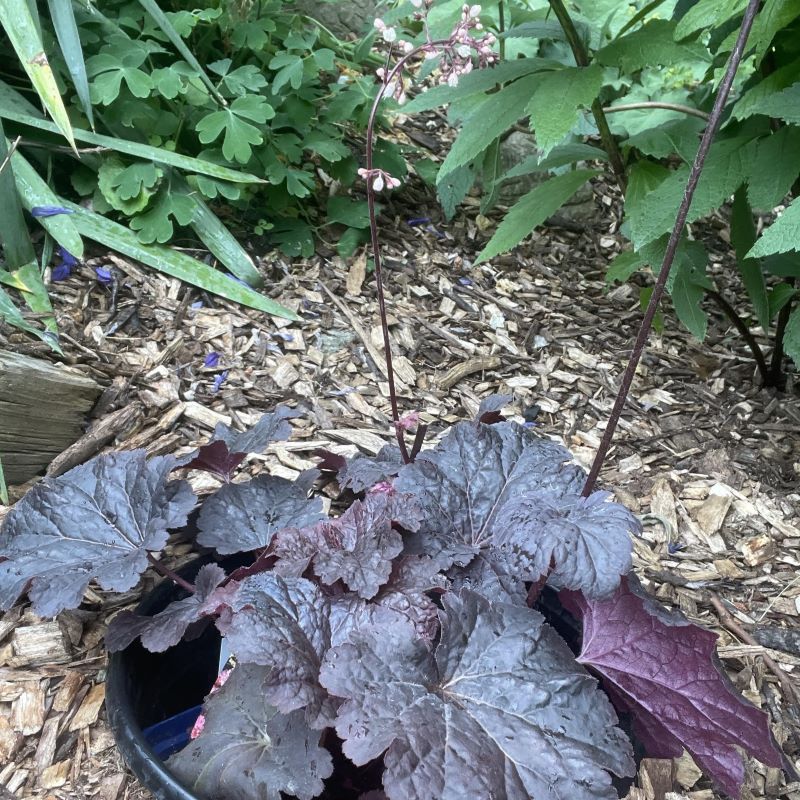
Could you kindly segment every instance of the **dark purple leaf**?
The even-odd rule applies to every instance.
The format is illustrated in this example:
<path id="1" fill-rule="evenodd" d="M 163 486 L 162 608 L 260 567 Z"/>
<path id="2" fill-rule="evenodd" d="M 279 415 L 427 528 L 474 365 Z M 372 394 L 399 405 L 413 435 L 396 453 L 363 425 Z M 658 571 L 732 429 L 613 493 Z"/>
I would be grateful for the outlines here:
<path id="1" fill-rule="evenodd" d="M 510 561 L 499 548 L 491 547 L 483 550 L 465 567 L 451 567 L 446 573 L 451 582 L 453 591 L 463 588 L 471 589 L 492 598 L 512 603 L 526 603 L 527 591 L 524 579 L 516 573 Z"/>
<path id="2" fill-rule="evenodd" d="M 109 268 L 105 267 L 96 267 L 95 272 L 98 282 L 104 285 L 110 285 L 113 281 L 113 273 Z"/>
<path id="3" fill-rule="evenodd" d="M 416 636 L 412 626 L 399 624 L 383 628 L 353 629 L 347 642 L 332 649 L 325 658 L 319 678 L 330 692 L 345 699 L 338 712 L 335 729 L 344 742 L 344 753 L 359 766 L 385 753 L 384 789 L 391 800 L 462 800 L 466 798 L 502 798 L 508 800 L 555 797 L 577 800 L 616 800 L 608 771 L 627 776 L 634 773 L 630 742 L 617 727 L 614 710 L 593 679 L 576 662 L 567 645 L 536 612 L 525 607 L 491 602 L 466 590 L 460 596 L 446 593 L 441 618 L 441 638 L 434 651 Z"/>
<path id="4" fill-rule="evenodd" d="M 309 567 L 314 556 L 319 550 L 321 544 L 316 525 L 303 528 L 288 527 L 277 533 L 273 544 L 272 551 L 277 560 L 275 564 L 275 571 L 280 575 L 286 577 L 301 577 Z"/>
<path id="5" fill-rule="evenodd" d="M 77 607 L 90 580 L 95 579 L 104 590 L 121 592 L 133 588 L 147 565 L 147 552 L 161 550 L 168 539 L 168 529 L 184 526 L 196 499 L 187 483 L 167 480 L 176 462 L 170 457 L 154 457 L 148 460 L 143 449 L 100 456 L 54 479 L 45 479 L 31 490 L 7 516 L 0 532 L 0 556 L 8 559 L 0 564 L 0 608 L 8 609 L 30 583 L 29 595 L 36 613 L 42 616 L 53 616 L 62 610 Z"/>
<path id="6" fill-rule="evenodd" d="M 72 267 L 65 263 L 61 263 L 52 268 L 51 273 L 51 280 L 55 282 L 63 281 L 69 278 L 72 271 Z"/>
<path id="7" fill-rule="evenodd" d="M 744 779 L 744 769 L 738 747 L 768 766 L 781 767 L 782 757 L 771 735 L 766 714 L 749 703 L 732 687 L 715 655 L 716 634 L 690 623 L 680 613 L 667 611 L 646 594 L 633 577 L 624 580 L 612 598 L 589 601 L 577 592 L 562 592 L 559 596 L 567 608 L 583 622 L 583 645 L 578 660 L 600 674 L 613 695 L 633 717 L 635 730 L 650 756 L 660 758 L 679 757 L 685 748 L 705 772 L 730 796 L 739 797 Z"/>
<path id="8" fill-rule="evenodd" d="M 288 439 L 291 434 L 291 427 L 286 420 L 299 416 L 300 412 L 284 406 L 277 406 L 273 412 L 264 414 L 253 427 L 243 432 L 235 431 L 223 423 L 218 423 L 215 429 L 213 439 L 224 441 L 231 452 L 256 453 L 262 452 L 270 442 Z"/>
<path id="9" fill-rule="evenodd" d="M 500 412 L 513 401 L 513 395 L 489 395 L 481 401 L 478 412 L 476 416 L 476 422 L 487 424 L 495 424 L 501 422 L 503 418 Z"/>
<path id="10" fill-rule="evenodd" d="M 411 530 L 417 529 L 420 521 L 419 512 L 410 496 L 387 492 L 374 492 L 367 495 L 363 501 L 356 501 L 337 519 L 321 522 L 316 527 L 316 540 L 319 548 L 313 559 L 314 570 L 324 583 L 332 584 L 339 580 L 366 600 L 372 598 L 388 579 L 392 569 L 392 560 L 403 551 L 403 537 L 391 526 L 394 521 Z"/>
<path id="11" fill-rule="evenodd" d="M 397 475 L 404 463 L 398 447 L 391 445 L 385 445 L 374 458 L 360 454 L 346 462 L 346 466 L 339 470 L 338 479 L 339 484 L 342 489 L 349 489 L 357 494 L 366 491 L 376 484 L 390 479 Z"/>
<path id="12" fill-rule="evenodd" d="M 179 642 L 190 626 L 205 616 L 213 613 L 218 605 L 213 599 L 214 591 L 226 577 L 224 570 L 215 564 L 208 564 L 201 568 L 195 580 L 195 592 L 184 599 L 172 602 L 164 610 L 153 616 L 144 616 L 128 611 L 122 611 L 111 621 L 105 637 L 106 648 L 111 652 L 119 651 L 128 647 L 136 638 L 140 638 L 143 646 L 153 652 L 163 652 Z"/>
<path id="13" fill-rule="evenodd" d="M 228 601 L 229 610 L 224 611 L 217 624 L 223 635 L 227 637 L 232 651 L 240 663 L 254 663 L 266 668 L 262 691 L 265 699 L 286 714 L 301 708 L 306 708 L 306 718 L 312 727 L 321 728 L 330 726 L 336 706 L 319 683 L 319 669 L 322 658 L 331 645 L 331 615 L 330 602 L 315 584 L 301 578 L 284 578 L 268 572 L 249 577 L 240 583 Z"/>
<path id="14" fill-rule="evenodd" d="M 347 461 L 345 457 L 323 448 L 313 450 L 312 455 L 321 459 L 317 466 L 321 470 L 327 472 L 334 472 L 338 473 L 346 467 Z"/>
<path id="15" fill-rule="evenodd" d="M 217 800 L 280 800 L 284 795 L 309 800 L 323 792 L 323 780 L 332 774 L 333 766 L 329 752 L 320 746 L 321 732 L 309 729 L 300 711 L 286 716 L 268 703 L 267 690 L 270 681 L 268 669 L 250 664 L 239 664 L 224 685 L 206 700 L 204 728 L 199 736 L 167 762 L 169 768 L 185 785 L 200 796 Z"/>
<path id="16" fill-rule="evenodd" d="M 203 503 L 198 519 L 197 544 L 213 548 L 221 554 L 229 554 L 252 551 L 269 546 L 276 531 L 292 526 L 305 527 L 324 518 L 321 498 L 308 499 L 306 489 L 288 480 L 270 475 L 261 475 L 246 483 L 230 483 L 223 486 Z"/>
<path id="17" fill-rule="evenodd" d="M 500 551 L 498 560 L 505 562 L 507 573 L 533 583 L 543 576 L 549 575 L 547 582 L 555 588 L 579 589 L 588 597 L 600 597 L 610 594 L 618 587 L 620 580 L 631 568 L 631 534 L 641 531 L 637 518 L 621 505 L 606 501 L 610 494 L 597 491 L 586 499 L 577 494 L 562 494 L 552 491 L 540 491 L 523 496 L 504 505 L 498 512 L 491 549 Z"/>
<path id="18" fill-rule="evenodd" d="M 202 446 L 192 454 L 178 461 L 178 467 L 199 470 L 210 472 L 226 482 L 230 481 L 233 473 L 246 456 L 245 452 L 230 452 L 227 445 L 224 441 L 214 441 Z"/>
<path id="19" fill-rule="evenodd" d="M 31 215 L 36 218 L 44 218 L 64 214 L 71 214 L 75 212 L 68 208 L 57 206 L 35 206 L 30 209 Z"/>
<path id="20" fill-rule="evenodd" d="M 455 563 L 463 567 L 492 542 L 496 516 L 506 503 L 517 500 L 527 493 L 548 489 L 566 493 L 580 491 L 583 481 L 583 472 L 570 462 L 570 455 L 564 448 L 548 440 L 542 439 L 518 425 L 508 422 L 489 425 L 464 422 L 456 425 L 435 449 L 422 452 L 414 462 L 404 466 L 394 484 L 398 490 L 415 496 L 425 515 L 419 533 L 407 539 L 409 552 L 429 554 L 444 566 Z"/>
<path id="21" fill-rule="evenodd" d="M 204 361 L 204 367 L 211 368 L 216 367 L 219 363 L 220 359 L 220 355 L 218 352 L 212 351 L 205 356 Z"/>

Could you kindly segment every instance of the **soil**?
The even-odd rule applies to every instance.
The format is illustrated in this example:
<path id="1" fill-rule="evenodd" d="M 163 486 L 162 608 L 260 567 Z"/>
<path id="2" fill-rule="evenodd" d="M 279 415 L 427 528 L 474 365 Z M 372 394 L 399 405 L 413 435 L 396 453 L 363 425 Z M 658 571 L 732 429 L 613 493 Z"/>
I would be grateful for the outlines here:
<path id="1" fill-rule="evenodd" d="M 645 533 L 635 544 L 636 571 L 652 593 L 720 634 L 719 654 L 732 679 L 750 700 L 770 711 L 776 736 L 796 766 L 800 764 L 800 715 L 790 687 L 798 688 L 800 599 L 800 409 L 797 372 L 789 372 L 785 391 L 759 388 L 753 358 L 727 321 L 713 307 L 706 342 L 694 341 L 666 309 L 663 334 L 652 334 L 600 482 L 642 518 Z M 111 254 L 99 254 L 52 291 L 68 361 L 106 387 L 90 425 L 104 431 L 61 460 L 62 469 L 105 449 L 145 448 L 151 453 L 183 453 L 207 439 L 217 421 L 246 426 L 280 401 L 303 409 L 292 439 L 248 460 L 246 469 L 293 477 L 316 462 L 312 452 L 321 446 L 338 453 L 373 452 L 392 439 L 377 308 L 366 252 L 345 263 L 323 246 L 312 259 L 290 261 L 251 242 L 272 296 L 299 313 L 303 322 L 293 323 L 246 310 Z M 469 198 L 465 213 L 449 224 L 424 188 L 413 184 L 389 200 L 382 219 L 388 300 L 402 411 L 418 411 L 433 440 L 446 425 L 474 414 L 482 397 L 495 392 L 514 394 L 514 418 L 534 422 L 541 435 L 565 442 L 580 463 L 588 467 L 599 443 L 641 317 L 638 288 L 631 284 L 607 287 L 604 270 L 622 246 L 617 193 L 600 181 L 593 188 L 597 211 L 595 225 L 581 230 L 541 229 L 512 253 L 476 267 L 473 260 L 499 219 L 478 214 L 478 200 Z M 52 623 L 39 621 L 22 605 L 0 618 L 0 798 L 143 800 L 149 796 L 120 763 L 102 709 L 105 657 L 101 642 L 106 620 L 154 585 L 148 576 L 135 591 L 121 597 L 90 590 L 83 606 Z M 665 789 L 699 800 L 718 797 L 686 757 L 675 764 L 646 761 L 630 798 L 663 798 Z M 714 279 L 728 300 L 743 305 L 721 219 L 709 219 L 696 231 L 711 247 Z M 745 797 L 800 799 L 800 786 L 774 770 L 750 764 Z M 9 329 L 0 328 L 0 348 L 51 358 L 45 348 Z M 47 652 L 25 650 L 25 641 L 43 631 L 53 639 Z M 93 267 L 110 266 L 116 280 L 110 287 L 97 283 Z M 177 543 L 167 553 L 172 566 L 189 559 L 187 545 Z M 214 488 L 207 478 L 191 480 L 199 494 Z M 203 365 L 210 353 L 220 354 L 217 366 Z M 18 499 L 29 486 L 11 490 Z"/>

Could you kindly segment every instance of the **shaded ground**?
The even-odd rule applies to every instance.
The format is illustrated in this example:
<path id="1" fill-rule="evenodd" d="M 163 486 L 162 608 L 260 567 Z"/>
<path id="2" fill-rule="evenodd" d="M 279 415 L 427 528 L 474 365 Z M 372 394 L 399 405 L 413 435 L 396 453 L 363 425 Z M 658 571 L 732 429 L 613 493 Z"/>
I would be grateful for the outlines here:
<path id="1" fill-rule="evenodd" d="M 773 714 L 776 735 L 797 763 L 800 746 L 786 691 L 800 667 L 800 645 L 784 633 L 800 621 L 800 408 L 794 383 L 784 395 L 755 387 L 753 362 L 731 330 L 717 319 L 706 344 L 700 345 L 668 319 L 665 335 L 652 337 L 601 481 L 644 520 L 645 536 L 636 543 L 636 569 L 654 594 L 720 633 L 720 655 L 738 687 Z M 95 437 L 84 440 L 79 459 L 104 446 L 174 454 L 205 440 L 218 420 L 246 425 L 280 401 L 305 408 L 292 440 L 251 459 L 248 468 L 292 477 L 312 464 L 311 452 L 321 445 L 342 453 L 375 452 L 390 438 L 376 304 L 363 255 L 348 266 L 324 254 L 293 265 L 272 255 L 261 264 L 276 298 L 299 312 L 304 322 L 291 324 L 238 308 L 112 256 L 95 262 L 114 266 L 115 289 L 96 284 L 91 262 L 53 293 L 71 361 L 108 387 L 95 413 Z M 481 397 L 492 392 L 514 393 L 517 418 L 537 421 L 540 434 L 564 441 L 581 463 L 588 465 L 596 448 L 640 318 L 638 291 L 627 284 L 608 292 L 602 281 L 606 265 L 619 248 L 613 196 L 600 184 L 595 188 L 598 228 L 577 232 L 551 229 L 535 236 L 515 253 L 476 268 L 471 262 L 486 237 L 476 209 L 452 225 L 442 223 L 435 205 L 412 188 L 385 211 L 389 303 L 403 410 L 418 410 L 434 436 L 449 424 L 474 413 Z M 0 798 L 147 798 L 118 760 L 102 709 L 104 654 L 100 643 L 106 619 L 152 585 L 147 582 L 128 597 L 90 594 L 81 610 L 44 624 L 17 608 L 0 621 Z M 777 771 L 754 767 L 746 796 L 800 798 L 800 783 L 787 786 Z M 746 631 L 783 630 L 781 650 L 745 643 L 721 623 L 712 601 L 717 598 Z M 698 800 L 717 797 L 684 761 L 673 789 Z M 38 346 L 0 329 L 0 347 L 36 354 Z M 655 797 L 656 767 L 639 797 Z M 432 224 L 410 227 L 405 220 L 428 214 Z M 764 665 L 764 653 L 775 659 L 784 680 Z M 705 233 L 725 251 L 712 220 Z M 204 367 L 204 358 L 218 352 L 219 365 Z M 180 545 L 170 555 L 179 564 L 187 555 Z M 724 280 L 725 256 L 717 267 Z"/>

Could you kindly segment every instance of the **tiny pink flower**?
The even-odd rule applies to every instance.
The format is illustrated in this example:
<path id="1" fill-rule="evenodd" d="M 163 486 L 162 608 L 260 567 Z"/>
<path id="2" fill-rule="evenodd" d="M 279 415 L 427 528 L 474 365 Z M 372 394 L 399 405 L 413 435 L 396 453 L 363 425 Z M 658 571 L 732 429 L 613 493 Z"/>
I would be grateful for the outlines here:
<path id="1" fill-rule="evenodd" d="M 374 27 L 379 31 L 383 31 L 386 27 L 386 26 L 382 19 L 378 18 L 377 17 L 374 21 Z"/>
<path id="2" fill-rule="evenodd" d="M 399 421 L 398 425 L 402 430 L 407 431 L 415 427 L 419 424 L 419 419 L 420 415 L 418 411 L 407 412 Z"/>

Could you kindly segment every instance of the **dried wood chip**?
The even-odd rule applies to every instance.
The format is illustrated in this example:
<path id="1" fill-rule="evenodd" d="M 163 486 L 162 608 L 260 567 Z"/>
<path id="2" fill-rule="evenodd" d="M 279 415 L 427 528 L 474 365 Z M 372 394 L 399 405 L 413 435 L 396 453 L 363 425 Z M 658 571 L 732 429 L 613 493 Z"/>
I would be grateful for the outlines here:
<path id="1" fill-rule="evenodd" d="M 70 772 L 71 764 L 70 760 L 63 760 L 47 768 L 42 774 L 39 780 L 39 785 L 45 789 L 52 789 L 60 787 L 66 783 Z"/>
<path id="2" fill-rule="evenodd" d="M 105 697 L 105 684 L 99 683 L 92 686 L 81 705 L 69 724 L 69 731 L 76 731 L 91 725 L 96 722 Z"/>
<path id="3" fill-rule="evenodd" d="M 34 768 L 37 773 L 41 773 L 47 768 L 51 766 L 53 762 L 56 750 L 56 743 L 59 727 L 61 720 L 61 715 L 56 715 L 48 718 L 45 722 L 38 742 L 34 759 Z"/>
<path id="4" fill-rule="evenodd" d="M 737 547 L 741 552 L 745 563 L 749 566 L 756 566 L 771 560 L 775 555 L 777 551 L 776 545 L 773 539 L 767 535 L 763 534 L 744 539 L 739 542 Z"/>
<path id="5" fill-rule="evenodd" d="M 711 489 L 707 499 L 694 513 L 694 517 L 700 526 L 707 535 L 712 536 L 720 530 L 733 500 L 733 496 L 727 486 L 715 484 Z"/>
<path id="6" fill-rule="evenodd" d="M 459 383 L 464 378 L 477 372 L 488 370 L 495 369 L 501 365 L 502 359 L 497 356 L 488 356 L 484 357 L 478 357 L 469 359 L 453 367 L 438 381 L 438 385 L 441 390 L 447 390 Z"/>
<path id="7" fill-rule="evenodd" d="M 56 664 L 68 662 L 71 657 L 67 642 L 61 627 L 57 621 L 40 621 L 35 624 L 16 627 L 11 639 L 13 655 L 9 666 L 17 667 L 36 666 L 44 664 Z"/>
<path id="8" fill-rule="evenodd" d="M 61 713 L 67 712 L 71 707 L 74 699 L 82 685 L 84 678 L 78 671 L 70 670 L 65 674 L 63 679 L 58 686 L 53 702 L 53 711 Z"/>
<path id="9" fill-rule="evenodd" d="M 230 426 L 232 420 L 230 416 L 222 414 L 206 407 L 195 401 L 190 401 L 186 403 L 184 410 L 184 416 L 191 420 L 200 424 L 207 428 L 212 429 L 220 422 Z"/>
<path id="10" fill-rule="evenodd" d="M 12 704 L 11 723 L 14 729 L 26 735 L 31 735 L 40 731 L 44 723 L 46 702 L 44 689 L 41 681 L 25 681 L 22 685 L 22 690 L 19 696 Z"/>

